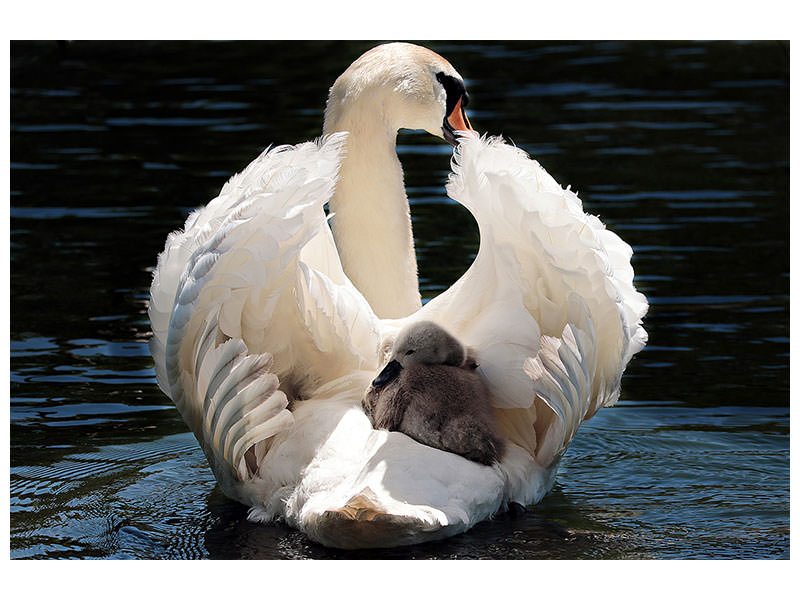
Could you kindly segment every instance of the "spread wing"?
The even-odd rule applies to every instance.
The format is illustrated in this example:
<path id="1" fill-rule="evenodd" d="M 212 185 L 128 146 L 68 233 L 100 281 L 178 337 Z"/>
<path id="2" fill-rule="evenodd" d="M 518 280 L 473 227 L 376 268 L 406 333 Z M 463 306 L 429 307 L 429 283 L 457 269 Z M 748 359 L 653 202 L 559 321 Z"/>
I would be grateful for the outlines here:
<path id="1" fill-rule="evenodd" d="M 474 135 L 463 138 L 453 161 L 453 172 L 447 187 L 449 195 L 470 210 L 478 222 L 481 237 L 479 253 L 473 264 L 457 283 L 422 309 L 420 317 L 431 318 L 446 326 L 477 351 L 480 372 L 489 385 L 505 433 L 546 467 L 556 461 L 567 447 L 580 423 L 594 415 L 600 407 L 612 405 L 619 396 L 622 372 L 633 355 L 644 347 L 647 336 L 640 322 L 647 310 L 646 298 L 633 288 L 632 248 L 606 228 L 598 218 L 584 213 L 579 197 L 568 189 L 564 189 L 535 161 L 522 151 L 496 138 L 486 139 Z"/>
<path id="2" fill-rule="evenodd" d="M 376 369 L 379 342 L 378 321 L 363 297 L 357 292 L 342 271 L 323 208 L 333 191 L 346 134 L 335 134 L 318 142 L 268 149 L 224 186 L 217 198 L 189 216 L 183 230 L 169 235 L 152 281 L 149 311 L 153 332 L 150 345 L 160 388 L 171 398 L 198 439 L 221 483 L 248 477 L 247 451 L 254 448 L 253 467 L 267 451 L 262 443 L 294 422 L 288 403 L 308 396 L 317 386 L 357 369 Z"/>

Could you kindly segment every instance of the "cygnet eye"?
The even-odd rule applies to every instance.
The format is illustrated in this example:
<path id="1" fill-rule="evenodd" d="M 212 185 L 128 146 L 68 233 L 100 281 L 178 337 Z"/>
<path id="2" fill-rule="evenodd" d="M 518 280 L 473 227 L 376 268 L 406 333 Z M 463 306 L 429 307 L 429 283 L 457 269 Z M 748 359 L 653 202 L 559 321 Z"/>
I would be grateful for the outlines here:
<path id="1" fill-rule="evenodd" d="M 416 351 L 412 349 L 410 349 L 404 354 L 407 356 L 412 354 Z"/>

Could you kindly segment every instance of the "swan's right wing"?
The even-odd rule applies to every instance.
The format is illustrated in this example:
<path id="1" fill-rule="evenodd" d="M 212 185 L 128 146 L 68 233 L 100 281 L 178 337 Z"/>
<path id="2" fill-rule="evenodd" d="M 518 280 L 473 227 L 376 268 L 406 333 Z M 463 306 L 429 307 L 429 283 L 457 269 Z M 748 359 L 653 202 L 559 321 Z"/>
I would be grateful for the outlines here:
<path id="1" fill-rule="evenodd" d="M 337 134 L 320 142 L 273 149 L 264 153 L 223 187 L 219 196 L 187 219 L 184 230 L 170 234 L 153 277 L 149 310 L 153 331 L 150 344 L 159 386 L 172 399 L 203 447 L 221 483 L 247 478 L 266 450 L 261 442 L 288 428 L 294 422 L 287 405 L 310 394 L 317 386 L 356 369 L 377 367 L 378 321 L 369 306 L 343 274 L 323 209 L 334 187 L 343 150 L 344 134 Z"/>
<path id="2" fill-rule="evenodd" d="M 630 247 L 594 216 L 586 214 L 575 192 L 562 188 L 539 164 L 522 151 L 496 138 L 463 137 L 453 162 L 453 174 L 448 185 L 448 194 L 471 211 L 480 227 L 480 250 L 472 266 L 450 289 L 427 304 L 419 315 L 442 323 L 478 351 L 478 362 L 501 414 L 502 424 L 510 439 L 530 452 L 544 466 L 550 465 L 563 453 L 581 422 L 591 417 L 601 407 L 613 404 L 618 399 L 622 372 L 633 355 L 643 347 L 647 337 L 640 321 L 648 308 L 644 296 L 634 289 Z"/>

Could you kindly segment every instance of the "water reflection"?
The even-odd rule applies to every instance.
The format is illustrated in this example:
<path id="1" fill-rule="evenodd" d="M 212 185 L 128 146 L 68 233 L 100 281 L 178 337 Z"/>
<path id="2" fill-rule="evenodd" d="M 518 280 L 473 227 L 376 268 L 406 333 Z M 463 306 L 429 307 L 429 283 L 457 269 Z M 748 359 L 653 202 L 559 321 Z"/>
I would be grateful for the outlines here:
<path id="1" fill-rule="evenodd" d="M 426 44 L 445 55 L 467 79 L 475 128 L 507 136 L 538 159 L 558 180 L 577 189 L 587 211 L 598 215 L 633 246 L 637 283 L 653 304 L 646 320 L 651 342 L 626 371 L 621 402 L 584 425 L 564 459 L 555 491 L 521 516 L 502 515 L 455 538 L 408 549 L 371 553 L 369 557 L 467 558 L 788 557 L 788 279 L 788 51 L 779 43 L 519 42 L 437 43 Z M 27 43 L 11 44 L 11 557 L 218 558 L 354 558 L 365 554 L 326 550 L 282 525 L 248 524 L 244 508 L 220 495 L 201 451 L 167 398 L 157 389 L 146 344 L 149 334 L 146 301 L 156 255 L 193 208 L 216 195 L 224 181 L 271 143 L 297 142 L 319 136 L 327 87 L 350 61 L 373 42 L 310 42 L 283 52 L 285 43 Z M 468 212 L 444 196 L 451 150 L 429 136 L 401 131 L 398 142 L 411 204 L 423 296 L 430 299 L 457 279 L 478 252 L 478 229 Z"/>

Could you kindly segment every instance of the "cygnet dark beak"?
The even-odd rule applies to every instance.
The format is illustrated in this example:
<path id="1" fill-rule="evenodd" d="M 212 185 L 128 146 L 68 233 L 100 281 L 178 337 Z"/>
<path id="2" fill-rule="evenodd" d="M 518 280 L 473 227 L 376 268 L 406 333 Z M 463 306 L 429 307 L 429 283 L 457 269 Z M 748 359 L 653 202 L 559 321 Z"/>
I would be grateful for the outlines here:
<path id="1" fill-rule="evenodd" d="M 384 386 L 396 377 L 404 367 L 396 360 L 393 360 L 388 363 L 374 380 L 371 385 L 375 388 L 380 388 Z"/>

